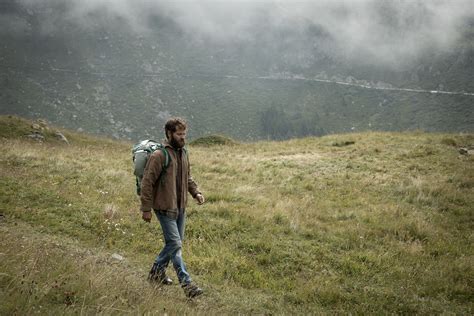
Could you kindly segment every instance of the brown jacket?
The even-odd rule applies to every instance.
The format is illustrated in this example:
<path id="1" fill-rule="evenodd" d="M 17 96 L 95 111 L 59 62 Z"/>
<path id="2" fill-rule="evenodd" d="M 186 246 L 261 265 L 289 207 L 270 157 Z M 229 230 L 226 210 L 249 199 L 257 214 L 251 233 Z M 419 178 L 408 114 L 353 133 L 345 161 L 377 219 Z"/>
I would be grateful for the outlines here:
<path id="1" fill-rule="evenodd" d="M 153 209 L 161 211 L 173 216 L 177 216 L 178 211 L 177 194 L 177 162 L 178 156 L 176 151 L 168 143 L 164 143 L 165 147 L 169 154 L 170 161 L 168 166 L 161 177 L 160 177 L 165 161 L 165 154 L 160 150 L 155 151 L 149 158 L 146 166 L 141 184 L 141 193 L 140 197 L 141 203 L 141 211 L 149 211 Z M 191 194 L 193 198 L 200 193 L 197 185 L 191 176 L 187 151 L 181 154 L 182 171 L 181 184 L 181 192 L 180 196 L 182 208 L 185 208 L 187 201 L 187 191 Z"/>

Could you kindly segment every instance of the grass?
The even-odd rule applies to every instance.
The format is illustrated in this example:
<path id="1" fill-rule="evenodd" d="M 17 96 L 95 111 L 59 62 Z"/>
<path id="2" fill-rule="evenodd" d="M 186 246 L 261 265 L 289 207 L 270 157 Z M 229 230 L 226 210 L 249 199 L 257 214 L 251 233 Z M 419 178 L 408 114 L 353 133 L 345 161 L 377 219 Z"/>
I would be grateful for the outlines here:
<path id="1" fill-rule="evenodd" d="M 355 313 L 360 314 L 472 314 L 474 298 L 473 210 L 474 196 L 472 192 L 474 177 L 473 157 L 459 155 L 456 147 L 474 145 L 474 135 L 412 133 L 365 133 L 309 138 L 279 142 L 221 145 L 214 147 L 191 145 L 189 151 L 193 174 L 208 199 L 202 207 L 190 202 L 183 253 L 192 276 L 205 290 L 205 296 L 188 302 L 178 286 L 154 287 L 146 282 L 146 275 L 154 257 L 164 243 L 156 219 L 150 224 L 141 221 L 131 168 L 130 144 L 63 131 L 71 145 L 46 140 L 39 144 L 13 131 L 25 129 L 32 122 L 4 117 L 0 121 L 1 140 L 0 227 L 2 238 L 0 249 L 0 314 L 165 314 L 239 314 Z M 114 252 L 126 258 L 120 262 L 111 257 Z"/>

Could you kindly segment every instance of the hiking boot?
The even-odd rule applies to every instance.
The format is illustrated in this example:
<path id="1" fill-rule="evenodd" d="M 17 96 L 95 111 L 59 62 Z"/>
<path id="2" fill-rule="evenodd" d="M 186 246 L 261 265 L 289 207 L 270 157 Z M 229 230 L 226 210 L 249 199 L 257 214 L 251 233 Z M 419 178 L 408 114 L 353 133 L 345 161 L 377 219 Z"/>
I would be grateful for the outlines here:
<path id="1" fill-rule="evenodd" d="M 148 278 L 149 281 L 156 282 L 166 285 L 170 285 L 173 283 L 172 279 L 167 276 L 164 269 L 159 268 L 155 265 L 154 264 L 149 273 Z"/>
<path id="2" fill-rule="evenodd" d="M 193 298 L 202 294 L 203 294 L 203 290 L 196 285 L 192 283 L 188 283 L 190 284 L 186 284 L 182 285 L 182 287 L 185 293 L 188 298 Z"/>

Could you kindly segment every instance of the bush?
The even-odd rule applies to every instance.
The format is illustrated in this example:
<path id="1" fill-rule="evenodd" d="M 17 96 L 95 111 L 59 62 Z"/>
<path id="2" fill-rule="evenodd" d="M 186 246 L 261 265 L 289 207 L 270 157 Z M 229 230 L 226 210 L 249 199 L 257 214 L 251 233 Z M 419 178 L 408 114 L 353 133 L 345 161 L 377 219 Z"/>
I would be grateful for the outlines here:
<path id="1" fill-rule="evenodd" d="M 237 142 L 230 138 L 225 136 L 219 135 L 209 135 L 207 136 L 201 137 L 194 140 L 189 144 L 192 145 L 207 146 L 226 145 L 234 145 L 238 144 Z"/>

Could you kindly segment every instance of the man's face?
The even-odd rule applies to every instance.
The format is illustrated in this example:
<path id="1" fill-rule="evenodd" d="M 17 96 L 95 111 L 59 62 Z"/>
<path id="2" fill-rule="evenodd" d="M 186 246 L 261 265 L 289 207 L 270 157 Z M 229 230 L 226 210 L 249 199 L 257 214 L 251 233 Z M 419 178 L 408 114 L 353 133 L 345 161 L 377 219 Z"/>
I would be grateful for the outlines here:
<path id="1" fill-rule="evenodd" d="M 181 148 L 185 146 L 186 130 L 186 129 L 177 127 L 179 128 L 173 133 L 171 133 L 170 142 L 171 145 L 176 148 Z"/>

